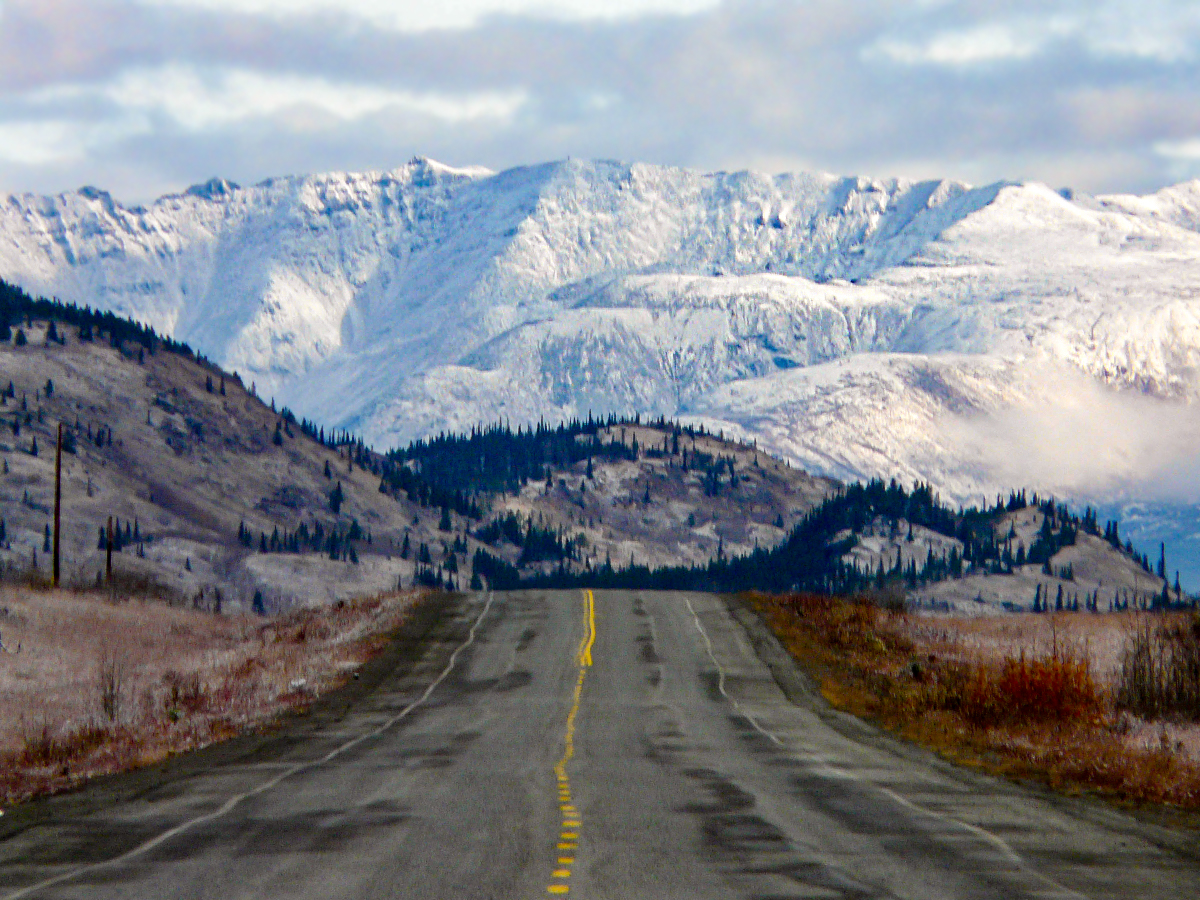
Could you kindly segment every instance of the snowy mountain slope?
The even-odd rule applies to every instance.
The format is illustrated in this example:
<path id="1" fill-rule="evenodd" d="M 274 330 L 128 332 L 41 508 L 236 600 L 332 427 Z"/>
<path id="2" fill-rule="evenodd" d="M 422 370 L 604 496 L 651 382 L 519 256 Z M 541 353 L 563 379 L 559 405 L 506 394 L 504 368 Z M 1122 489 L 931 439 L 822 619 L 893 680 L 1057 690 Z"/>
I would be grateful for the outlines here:
<path id="1" fill-rule="evenodd" d="M 888 474 L 930 480 L 952 499 L 971 500 L 1017 483 L 1109 501 L 1159 500 L 1159 474 L 1191 465 L 1191 423 L 1200 386 L 1200 181 L 1145 196 L 1071 197 L 1038 185 L 884 181 L 811 174 L 704 173 L 638 164 L 566 161 L 494 173 L 416 160 L 391 172 L 280 178 L 245 188 L 217 180 L 141 208 L 126 208 L 94 188 L 55 197 L 8 197 L 0 208 L 0 275 L 35 291 L 132 315 L 199 348 L 302 415 L 358 429 L 380 446 L 496 418 L 518 421 L 630 410 L 702 419 L 744 434 L 818 471 L 841 476 Z M 1124 440 L 1094 453 L 1114 415 L 1127 435 L 1167 433 L 1154 447 Z"/>
<path id="2" fill-rule="evenodd" d="M 157 202 L 148 209 L 126 209 L 94 188 L 52 198 L 9 197 L 0 216 L 0 272 L 33 290 L 133 314 L 276 388 L 333 356 L 385 348 L 421 368 L 563 307 L 553 291 L 588 280 L 642 271 L 755 273 L 767 270 L 816 278 L 860 277 L 904 259 L 945 226 L 988 202 L 992 193 L 949 183 L 874 182 L 819 176 L 706 175 L 639 165 L 567 162 L 499 173 L 451 170 L 429 161 L 416 161 L 392 173 L 276 179 L 244 190 L 220 181 Z"/>

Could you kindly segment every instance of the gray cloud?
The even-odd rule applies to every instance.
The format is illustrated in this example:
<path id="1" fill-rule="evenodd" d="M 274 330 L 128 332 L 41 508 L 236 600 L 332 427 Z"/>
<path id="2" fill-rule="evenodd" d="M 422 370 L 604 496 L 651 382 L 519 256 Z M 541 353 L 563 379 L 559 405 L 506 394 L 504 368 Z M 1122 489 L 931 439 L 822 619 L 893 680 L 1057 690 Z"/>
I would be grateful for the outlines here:
<path id="1" fill-rule="evenodd" d="M 939 3 L 892 0 L 791 2 L 657 3 L 644 16 L 554 18 L 503 11 L 535 8 L 529 3 L 480 3 L 487 16 L 460 27 L 408 32 L 307 0 L 303 13 L 281 15 L 285 2 L 263 3 L 260 15 L 229 12 L 235 4 L 117 0 L 8 0 L 0 28 L 0 188 L 49 191 L 95 182 L 135 201 L 218 174 L 244 182 L 293 171 L 391 167 L 416 154 L 499 167 L 568 155 L 633 159 L 706 168 L 819 168 L 843 173 L 958 177 L 977 182 L 1026 177 L 1088 190 L 1144 190 L 1200 174 L 1200 15 L 1186 2 Z"/>

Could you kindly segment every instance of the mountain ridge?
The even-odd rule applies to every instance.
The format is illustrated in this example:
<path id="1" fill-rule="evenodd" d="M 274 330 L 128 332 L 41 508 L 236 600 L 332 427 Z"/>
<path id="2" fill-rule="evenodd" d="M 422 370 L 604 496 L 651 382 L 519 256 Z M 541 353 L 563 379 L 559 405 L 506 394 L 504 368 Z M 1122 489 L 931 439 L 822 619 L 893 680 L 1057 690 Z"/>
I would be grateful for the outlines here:
<path id="1" fill-rule="evenodd" d="M 143 207 L 125 207 L 100 190 L 5 199 L 0 210 L 0 275 L 35 292 L 132 316 L 194 346 L 302 415 L 360 432 L 381 448 L 491 420 L 532 421 L 634 411 L 705 422 L 741 435 L 813 471 L 840 477 L 898 476 L 932 482 L 949 497 L 966 502 L 1016 484 L 1096 500 L 1160 498 L 1158 471 L 1142 472 L 1140 444 L 1102 455 L 1109 468 L 1080 479 L 1076 456 L 1016 480 L 1005 456 L 1049 458 L 1035 443 L 1000 452 L 987 442 L 1017 414 L 1033 418 L 1046 406 L 1085 411 L 1094 425 L 1111 406 L 1138 410 L 1126 431 L 1148 431 L 1163 411 L 1183 419 L 1200 390 L 1200 181 L 1186 182 L 1145 197 L 1078 195 L 1034 183 L 969 184 L 813 174 L 705 173 L 638 163 L 568 160 L 494 172 L 416 160 L 387 172 L 286 176 L 243 188 L 218 178 Z M 1033 440 L 1046 424 L 1037 418 L 1026 430 Z M 1186 428 L 1168 443 L 1188 445 Z"/>

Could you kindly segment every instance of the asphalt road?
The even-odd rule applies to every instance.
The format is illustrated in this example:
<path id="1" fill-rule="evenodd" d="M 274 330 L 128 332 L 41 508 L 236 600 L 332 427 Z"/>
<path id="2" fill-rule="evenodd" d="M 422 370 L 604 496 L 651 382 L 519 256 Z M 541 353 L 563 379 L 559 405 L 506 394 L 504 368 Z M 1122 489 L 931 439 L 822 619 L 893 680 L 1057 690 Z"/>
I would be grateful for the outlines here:
<path id="1" fill-rule="evenodd" d="M 120 802 L 57 801 L 0 831 L 0 898 L 468 898 L 857 898 L 1200 898 L 1200 837 L 1140 823 L 1096 805 L 1052 797 L 955 769 L 827 709 L 757 624 L 716 597 L 691 594 L 530 592 L 469 599 L 431 633 L 415 666 L 403 666 L 344 710 L 326 711 L 244 752 L 223 751 L 204 764 L 113 783 L 130 785 Z"/>

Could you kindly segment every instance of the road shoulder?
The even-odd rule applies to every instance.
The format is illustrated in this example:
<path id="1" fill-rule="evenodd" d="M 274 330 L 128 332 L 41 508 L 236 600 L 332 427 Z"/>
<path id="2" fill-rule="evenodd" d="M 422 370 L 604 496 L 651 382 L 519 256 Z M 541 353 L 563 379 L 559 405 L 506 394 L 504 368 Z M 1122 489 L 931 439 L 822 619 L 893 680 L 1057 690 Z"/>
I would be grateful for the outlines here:
<path id="1" fill-rule="evenodd" d="M 788 701 L 814 714 L 844 737 L 888 754 L 907 763 L 933 768 L 940 773 L 980 792 L 1014 794 L 1050 804 L 1063 813 L 1102 827 L 1130 835 L 1177 854 L 1194 863 L 1200 863 L 1200 815 L 1168 807 L 1121 808 L 1100 795 L 1065 796 L 1037 782 L 999 777 L 959 765 L 929 750 L 904 740 L 865 720 L 833 707 L 822 694 L 816 681 L 788 651 L 766 624 L 748 604 L 735 595 L 721 595 L 731 615 L 744 630 L 751 645 Z"/>

